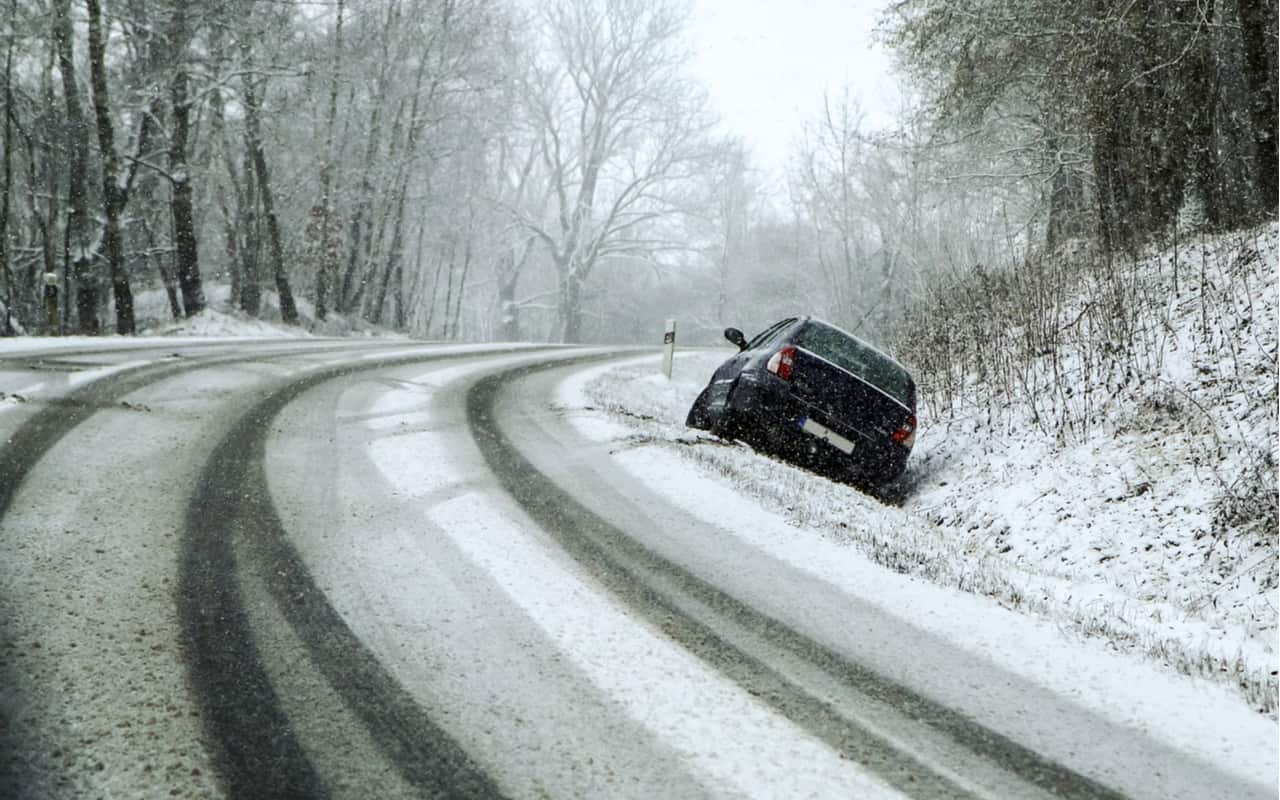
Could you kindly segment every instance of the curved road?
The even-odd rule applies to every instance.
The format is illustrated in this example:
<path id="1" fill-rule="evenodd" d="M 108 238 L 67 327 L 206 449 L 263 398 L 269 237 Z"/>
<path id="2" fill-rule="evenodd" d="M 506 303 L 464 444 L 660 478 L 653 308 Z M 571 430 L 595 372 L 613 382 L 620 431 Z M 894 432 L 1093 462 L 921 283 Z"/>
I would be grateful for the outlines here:
<path id="1" fill-rule="evenodd" d="M 609 353 L 581 349 L 461 347 L 318 341 L 122 345 L 0 354 L 0 797 L 1074 797 L 1267 797 L 1275 794 L 1103 719 L 760 552 L 729 532 L 688 516 L 611 465 L 607 448 L 583 440 L 553 401 L 559 382 Z"/>

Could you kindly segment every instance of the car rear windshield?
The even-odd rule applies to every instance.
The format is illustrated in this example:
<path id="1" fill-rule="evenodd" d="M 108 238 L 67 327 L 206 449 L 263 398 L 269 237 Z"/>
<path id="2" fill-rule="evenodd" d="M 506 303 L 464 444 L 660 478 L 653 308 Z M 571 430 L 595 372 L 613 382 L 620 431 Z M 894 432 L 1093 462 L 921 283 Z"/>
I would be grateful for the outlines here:
<path id="1" fill-rule="evenodd" d="M 908 407 L 914 410 L 915 388 L 910 375 L 898 365 L 867 345 L 839 330 L 819 323 L 810 323 L 803 328 L 796 339 L 796 345 L 860 377 Z"/>

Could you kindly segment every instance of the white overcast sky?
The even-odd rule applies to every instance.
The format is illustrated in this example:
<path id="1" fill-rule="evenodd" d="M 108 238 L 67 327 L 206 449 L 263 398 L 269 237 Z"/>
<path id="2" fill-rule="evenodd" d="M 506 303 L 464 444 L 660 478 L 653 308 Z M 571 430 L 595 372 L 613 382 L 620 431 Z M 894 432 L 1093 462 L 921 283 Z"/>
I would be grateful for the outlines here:
<path id="1" fill-rule="evenodd" d="M 691 65 L 710 90 L 712 103 L 728 128 L 745 138 L 758 166 L 779 172 L 785 165 L 792 142 L 799 136 L 802 121 L 812 118 L 820 109 L 824 89 L 836 95 L 847 80 L 852 96 L 860 101 L 870 127 L 885 127 L 897 103 L 889 54 L 874 42 L 874 30 L 887 0 L 693 0 L 689 36 L 696 48 Z"/>

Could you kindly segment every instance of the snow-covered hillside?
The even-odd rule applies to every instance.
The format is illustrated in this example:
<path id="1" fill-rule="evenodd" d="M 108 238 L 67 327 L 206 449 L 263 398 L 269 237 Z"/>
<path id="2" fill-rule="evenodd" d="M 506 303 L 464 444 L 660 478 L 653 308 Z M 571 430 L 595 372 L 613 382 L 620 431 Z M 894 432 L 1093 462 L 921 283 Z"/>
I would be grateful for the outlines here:
<path id="1" fill-rule="evenodd" d="M 1030 403 L 1013 403 L 993 425 L 981 402 L 958 403 L 932 419 L 926 417 L 916 455 L 914 487 L 904 507 L 934 522 L 975 555 L 990 555 L 1045 577 L 1046 601 L 1070 612 L 1080 626 L 1138 647 L 1193 674 L 1212 673 L 1241 684 L 1253 703 L 1274 710 L 1276 700 L 1277 572 L 1276 504 L 1277 384 L 1277 227 L 1273 223 L 1259 230 L 1185 242 L 1176 253 L 1183 272 L 1175 284 L 1174 252 L 1160 252 L 1125 266 L 1138 310 L 1153 331 L 1136 339 L 1147 351 L 1128 354 L 1127 375 L 1112 376 L 1097 368 L 1090 380 L 1078 354 L 1070 353 L 1058 363 L 1069 394 L 1095 396 L 1095 406 L 1073 436 L 1036 423 Z M 1081 314 L 1090 297 L 1082 293 L 1068 313 Z"/>

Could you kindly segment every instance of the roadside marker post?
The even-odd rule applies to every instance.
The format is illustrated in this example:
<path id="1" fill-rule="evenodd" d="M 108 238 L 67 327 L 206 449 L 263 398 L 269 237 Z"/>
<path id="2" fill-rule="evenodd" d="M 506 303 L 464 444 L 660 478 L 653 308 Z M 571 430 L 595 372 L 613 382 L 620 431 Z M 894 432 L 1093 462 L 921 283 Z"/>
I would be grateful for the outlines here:
<path id="1" fill-rule="evenodd" d="M 668 380 L 671 378 L 673 358 L 675 346 L 676 322 L 673 318 L 665 320 L 664 337 L 664 344 L 662 368 L 664 373 Z"/>
<path id="2" fill-rule="evenodd" d="M 45 272 L 44 277 L 44 295 L 48 335 L 59 335 L 59 291 L 57 274 L 53 272 Z"/>

